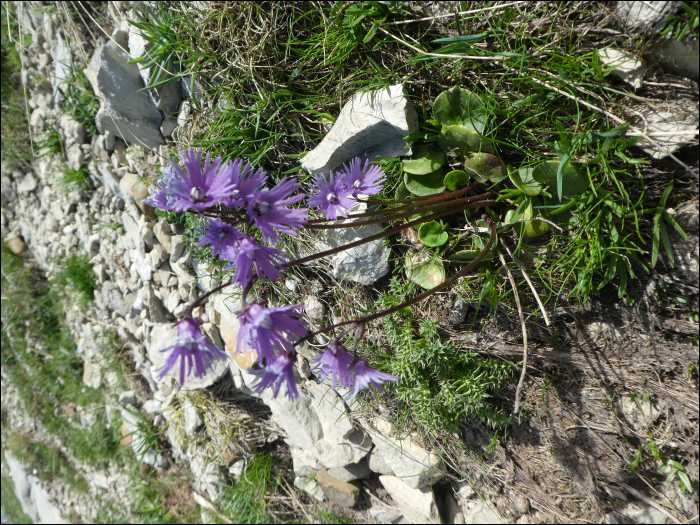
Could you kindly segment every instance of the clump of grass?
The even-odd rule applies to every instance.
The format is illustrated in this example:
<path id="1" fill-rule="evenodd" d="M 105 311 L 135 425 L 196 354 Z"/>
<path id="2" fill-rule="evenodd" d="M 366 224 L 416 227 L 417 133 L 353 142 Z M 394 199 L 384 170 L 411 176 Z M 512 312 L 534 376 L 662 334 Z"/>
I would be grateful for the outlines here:
<path id="1" fill-rule="evenodd" d="M 20 160 L 31 155 L 31 150 L 28 127 L 25 110 L 25 101 L 24 92 L 18 77 L 21 70 L 21 61 L 11 35 L 19 35 L 19 27 L 14 16 L 12 4 L 3 2 L 0 8 L 0 13 L 3 21 L 0 25 L 1 61 L 0 69 L 1 77 L 1 117 L 0 121 L 1 131 L 1 161 L 3 171 L 11 172 Z"/>
<path id="2" fill-rule="evenodd" d="M 90 190 L 94 188 L 87 167 L 83 166 L 78 170 L 74 170 L 66 168 L 61 178 L 61 184 L 68 189 L 72 189 L 76 188 L 82 190 Z"/>
<path id="3" fill-rule="evenodd" d="M 383 323 L 392 354 L 386 357 L 380 366 L 382 370 L 401 377 L 401 381 L 386 387 L 402 404 L 413 419 L 430 435 L 458 430 L 469 418 L 477 418 L 493 428 L 501 428 L 510 421 L 503 411 L 490 401 L 491 396 L 514 371 L 513 367 L 500 360 L 483 358 L 476 354 L 440 340 L 437 323 L 430 321 L 418 322 L 418 334 L 414 328 L 413 316 L 408 308 L 385 319 Z M 413 284 L 402 285 L 396 277 L 391 280 L 390 290 L 379 299 L 380 309 L 399 304 L 413 291 Z"/>
<path id="4" fill-rule="evenodd" d="M 218 503 L 223 515 L 235 523 L 272 523 L 272 517 L 266 510 L 267 503 L 266 495 L 270 489 L 271 473 L 275 460 L 272 456 L 264 454 L 258 454 L 255 458 L 247 467 L 240 480 L 234 486 L 222 488 Z"/>
<path id="5" fill-rule="evenodd" d="M 63 158 L 65 159 L 65 148 L 60 134 L 56 128 L 47 123 L 47 130 L 44 137 L 36 142 L 35 155 L 39 158 L 51 155 L 59 154 Z"/>
<path id="6" fill-rule="evenodd" d="M 70 256 L 62 265 L 54 280 L 57 285 L 68 285 L 81 296 L 81 308 L 86 309 L 89 302 L 93 299 L 95 291 L 97 287 L 97 278 L 93 271 L 89 261 L 89 257 L 87 254 L 81 257 L 74 255 Z"/>
<path id="7" fill-rule="evenodd" d="M 38 477 L 45 482 L 59 477 L 66 481 L 72 489 L 80 493 L 86 493 L 88 489 L 88 483 L 75 469 L 69 461 L 62 455 L 58 449 L 33 440 L 28 436 L 15 433 L 8 433 L 3 440 L 3 444 L 21 461 L 35 469 Z"/>
<path id="8" fill-rule="evenodd" d="M 82 70 L 76 68 L 71 70 L 70 78 L 65 82 L 66 88 L 65 99 L 62 104 L 62 107 L 65 112 L 73 116 L 76 120 L 84 125 L 88 138 L 96 137 L 99 133 L 96 125 L 95 118 L 100 106 L 100 102 L 95 95 L 92 86 Z"/>

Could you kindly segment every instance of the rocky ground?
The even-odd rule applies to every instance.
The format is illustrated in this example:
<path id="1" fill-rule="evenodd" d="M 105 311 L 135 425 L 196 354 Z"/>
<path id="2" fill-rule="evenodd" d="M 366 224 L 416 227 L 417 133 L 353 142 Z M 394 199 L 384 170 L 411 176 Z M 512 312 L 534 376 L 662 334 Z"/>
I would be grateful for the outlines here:
<path id="1" fill-rule="evenodd" d="M 106 390 L 107 405 L 72 412 L 69 422 L 88 428 L 101 413 L 111 420 L 118 413 L 125 448 L 130 446 L 138 461 L 158 471 L 190 469 L 194 481 L 189 489 L 205 523 L 216 517 L 222 488 L 236 482 L 259 449 L 272 450 L 280 460 L 284 488 L 277 499 L 280 519 L 314 519 L 320 508 L 347 512 L 358 522 L 526 523 L 588 519 L 650 523 L 697 521 L 698 438 L 697 433 L 697 320 L 669 316 L 663 304 L 676 293 L 689 297 L 697 311 L 698 257 L 698 198 L 673 213 L 690 238 L 685 242 L 675 238 L 676 269 L 647 278 L 635 300 L 648 306 L 645 314 L 603 296 L 579 312 L 563 306 L 552 313 L 553 327 L 536 327 L 530 362 L 539 375 L 522 395 L 529 418 L 512 429 L 505 442 L 489 449 L 490 431 L 477 423 L 452 445 L 432 443 L 419 434 L 397 435 L 390 409 L 347 407 L 327 385 L 317 383 L 307 371 L 314 349 L 304 349 L 297 379 L 303 398 L 297 403 L 251 393 L 252 378 L 239 355 L 202 379 L 188 378 L 180 388 L 172 372 L 161 382 L 153 372 L 164 364 L 161 351 L 176 339 L 173 324 L 193 300 L 212 286 L 210 271 L 187 250 L 185 230 L 160 218 L 142 200 L 168 158 L 172 137 L 186 136 L 192 113 L 187 83 L 143 93 L 144 72 L 126 62 L 144 54 L 145 43 L 126 21 L 137 18 L 129 2 L 109 2 L 104 27 L 110 35 L 95 38 L 85 73 L 102 104 L 96 120 L 100 134 L 91 139 L 81 124 L 62 110 L 69 65 L 87 53 L 80 39 L 75 39 L 61 17 L 33 4 L 17 8 L 23 30 L 32 35 L 31 47 L 22 50 L 21 80 L 29 91 L 29 123 L 35 145 L 53 128 L 60 133 L 69 169 L 86 168 L 91 187 L 65 192 L 60 180 L 65 168 L 59 154 L 22 161 L 13 172 L 2 174 L 2 235 L 12 251 L 50 273 L 62 256 L 87 253 L 99 285 L 87 312 L 77 306 L 67 309 L 67 320 L 82 359 L 84 388 Z M 45 485 L 7 452 L 7 467 L 26 512 L 36 522 L 95 521 L 106 500 L 128 516 L 130 503 L 129 483 L 115 465 L 99 468 L 79 464 L 65 445 L 45 431 L 21 403 L 14 387 L 3 379 L 3 423 L 56 445 L 88 482 L 88 493 L 76 494 L 60 479 Z M 663 437 L 656 440 L 683 458 L 696 494 L 688 495 L 662 477 L 627 473 L 630 436 L 639 442 L 661 428 Z M 448 326 L 453 338 L 489 355 L 517 361 L 523 348 L 514 341 L 521 327 L 516 320 L 498 316 L 480 334 Z M 359 253 L 344 253 L 323 265 L 336 282 L 348 278 L 365 286 L 388 274 L 390 250 L 379 243 Z M 232 295 L 219 292 L 194 311 L 205 333 L 223 351 L 234 349 L 240 304 Z M 125 386 L 109 368 L 100 335 L 112 329 L 117 333 L 132 375 Z M 304 167 L 313 173 L 324 169 L 332 153 L 343 148 L 343 111 L 324 144 L 305 158 Z M 312 321 L 329 315 L 321 289 L 290 279 L 285 286 L 300 297 Z M 379 111 L 397 132 L 373 138 L 387 144 L 417 129 L 416 115 L 403 106 Z M 374 233 L 349 230 L 338 239 L 308 239 L 301 253 Z M 142 420 L 163 432 L 168 446 L 156 449 L 143 430 Z M 570 382 L 547 389 L 547 377 L 569 373 Z M 642 403 L 629 393 L 653 392 L 653 401 Z M 389 144 L 385 157 L 403 154 L 403 147 Z M 347 106 L 364 115 L 360 98 Z M 430 317 L 445 308 L 436 300 Z M 514 384 L 499 394 L 513 397 Z M 473 473 L 460 481 L 454 472 Z"/>

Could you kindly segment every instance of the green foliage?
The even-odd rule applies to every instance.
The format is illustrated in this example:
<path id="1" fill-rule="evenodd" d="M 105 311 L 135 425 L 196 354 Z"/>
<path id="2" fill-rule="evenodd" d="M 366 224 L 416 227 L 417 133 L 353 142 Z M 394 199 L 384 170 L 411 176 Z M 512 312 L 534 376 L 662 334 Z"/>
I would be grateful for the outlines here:
<path id="1" fill-rule="evenodd" d="M 660 241 L 662 240 L 670 267 L 674 268 L 674 258 L 671 243 L 667 232 L 666 223 L 676 229 L 683 239 L 687 241 L 687 236 L 680 226 L 667 211 L 665 207 L 669 196 L 673 188 L 673 181 L 666 188 L 656 209 L 646 210 L 654 213 L 653 225 L 652 250 L 652 268 L 656 265 L 658 258 Z"/>
<path id="2" fill-rule="evenodd" d="M 271 473 L 275 460 L 272 456 L 260 453 L 255 458 L 246 468 L 244 473 L 236 484 L 230 487 L 222 487 L 218 501 L 219 507 L 224 515 L 234 523 L 271 523 L 272 518 L 267 511 L 267 500 L 266 495 L 271 488 Z"/>
<path id="3" fill-rule="evenodd" d="M 61 178 L 61 183 L 69 190 L 75 189 L 84 190 L 89 190 L 94 189 L 87 167 L 83 166 L 78 170 L 74 170 L 66 168 Z"/>
<path id="4" fill-rule="evenodd" d="M 446 243 L 448 239 L 448 235 L 445 231 L 445 226 L 442 222 L 434 221 L 429 221 L 421 225 L 418 231 L 420 241 L 427 246 L 432 247 L 438 247 Z"/>
<path id="5" fill-rule="evenodd" d="M 671 484 L 677 477 L 680 481 L 680 485 L 681 491 L 686 492 L 693 493 L 693 487 L 683 465 L 680 463 L 667 457 L 659 448 L 655 442 L 653 435 L 650 434 L 648 439 L 638 450 L 630 464 L 629 470 L 632 472 L 637 469 L 643 457 L 643 451 L 646 449 L 653 459 L 660 462 L 659 472 L 666 475 L 666 482 Z"/>
<path id="6" fill-rule="evenodd" d="M 700 19 L 700 9 L 697 1 L 681 2 L 682 12 L 676 15 L 667 15 L 670 24 L 662 31 L 661 35 L 666 35 L 677 40 L 681 40 L 687 35 L 691 35 L 697 39 L 699 35 L 698 27 Z"/>
<path id="7" fill-rule="evenodd" d="M 498 359 L 484 359 L 474 353 L 441 341 L 437 323 L 426 321 L 419 322 L 416 335 L 410 308 L 384 319 L 383 323 L 392 353 L 380 365 L 381 370 L 400 376 L 402 380 L 387 387 L 399 400 L 405 402 L 404 408 L 423 428 L 428 434 L 457 431 L 469 418 L 477 418 L 495 428 L 500 428 L 508 422 L 508 418 L 500 408 L 495 407 L 491 401 L 491 394 L 497 392 L 504 380 L 512 375 L 514 368 Z M 402 285 L 396 277 L 390 282 L 390 290 L 380 298 L 378 307 L 385 308 L 399 304 L 414 291 L 411 283 Z"/>
<path id="8" fill-rule="evenodd" d="M 44 138 L 36 142 L 35 154 L 37 158 L 41 158 L 50 155 L 58 154 L 65 159 L 65 151 L 62 138 L 59 132 L 50 124 L 46 123 L 47 130 Z"/>
<path id="9" fill-rule="evenodd" d="M 95 291 L 97 287 L 97 276 L 93 271 L 89 261 L 89 254 L 81 257 L 72 254 L 61 266 L 54 278 L 57 285 L 65 286 L 69 286 L 81 295 L 81 305 L 83 309 L 87 308 L 89 301 L 93 300 Z"/>
<path id="10" fill-rule="evenodd" d="M 428 251 L 420 253 L 408 254 L 404 259 L 406 275 L 408 279 L 425 289 L 432 289 L 445 281 L 445 270 L 443 262 L 434 254 Z"/>
<path id="11" fill-rule="evenodd" d="M 95 118 L 100 106 L 100 102 L 95 95 L 92 86 L 82 70 L 78 68 L 71 69 L 70 77 L 64 82 L 66 90 L 62 108 L 65 112 L 73 116 L 77 122 L 82 123 L 89 138 L 96 137 L 99 133 L 96 125 Z"/>

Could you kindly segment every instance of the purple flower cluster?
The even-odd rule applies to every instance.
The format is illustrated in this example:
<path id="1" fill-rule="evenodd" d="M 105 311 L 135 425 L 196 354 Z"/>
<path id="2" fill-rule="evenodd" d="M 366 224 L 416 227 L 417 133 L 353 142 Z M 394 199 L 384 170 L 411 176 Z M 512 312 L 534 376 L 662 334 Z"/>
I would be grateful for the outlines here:
<path id="1" fill-rule="evenodd" d="M 225 270 L 233 270 L 232 283 L 244 290 L 244 311 L 239 317 L 237 352 L 253 354 L 255 365 L 250 371 L 259 377 L 253 391 L 258 393 L 272 386 L 275 398 L 284 385 L 288 399 L 296 400 L 299 396 L 294 376 L 296 357 L 295 343 L 309 334 L 308 326 L 301 313 L 301 305 L 266 308 L 258 304 L 245 304 L 245 297 L 251 285 L 258 280 L 277 281 L 287 259 L 279 248 L 262 245 L 255 240 L 256 228 L 265 242 L 276 244 L 280 241 L 280 232 L 296 236 L 297 230 L 306 226 L 307 208 L 291 208 L 305 198 L 295 180 L 285 177 L 272 187 L 267 189 L 268 174 L 241 160 L 224 163 L 219 156 L 213 162 L 208 154 L 202 167 L 202 150 L 191 150 L 181 156 L 184 169 L 173 163 L 167 168 L 156 189 L 144 202 L 158 208 L 174 212 L 193 211 L 209 217 L 208 224 L 200 229 L 200 246 L 210 245 L 213 255 L 229 263 Z M 382 169 L 355 158 L 337 174 L 331 173 L 328 179 L 322 176 L 315 177 L 316 192 L 308 198 L 308 205 L 318 208 L 328 220 L 346 216 L 359 195 L 374 195 L 381 191 L 384 177 Z M 352 389 L 345 399 L 350 404 L 359 392 L 372 384 L 381 391 L 383 383 L 399 378 L 371 368 L 364 359 L 353 357 L 340 343 L 332 342 L 325 353 L 314 362 L 321 382 L 330 376 L 333 390 L 337 384 Z M 181 385 L 193 370 L 196 377 L 202 377 L 215 359 L 226 359 L 227 354 L 217 349 L 201 332 L 198 321 L 189 317 L 189 311 L 178 325 L 178 341 L 162 352 L 170 352 L 167 362 L 159 371 L 161 380 L 179 361 Z"/>
<path id="2" fill-rule="evenodd" d="M 382 169 L 377 166 L 370 166 L 367 159 L 363 165 L 361 159 L 356 158 L 344 165 L 339 175 L 331 172 L 327 180 L 323 174 L 315 176 L 314 181 L 318 188 L 316 193 L 308 198 L 309 205 L 317 208 L 329 220 L 336 220 L 339 215 L 346 218 L 356 199 L 360 195 L 375 195 L 381 192 L 384 176 Z"/>

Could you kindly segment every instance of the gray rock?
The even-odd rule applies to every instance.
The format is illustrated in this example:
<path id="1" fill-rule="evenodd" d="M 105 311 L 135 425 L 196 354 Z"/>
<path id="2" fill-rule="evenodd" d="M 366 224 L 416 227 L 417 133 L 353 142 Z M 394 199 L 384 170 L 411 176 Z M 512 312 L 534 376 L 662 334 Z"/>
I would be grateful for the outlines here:
<path id="1" fill-rule="evenodd" d="M 178 120 L 174 118 L 166 117 L 161 125 L 161 132 L 163 136 L 167 138 L 171 137 L 174 131 L 178 125 Z"/>
<path id="2" fill-rule="evenodd" d="M 162 408 L 162 403 L 155 399 L 150 399 L 145 402 L 142 407 L 144 412 L 151 415 L 156 414 L 160 412 Z"/>
<path id="3" fill-rule="evenodd" d="M 187 435 L 191 437 L 195 435 L 195 434 L 203 424 L 203 422 L 196 408 L 192 404 L 187 397 L 183 402 L 183 415 L 185 423 L 185 431 Z"/>
<path id="4" fill-rule="evenodd" d="M 74 119 L 69 115 L 63 114 L 60 120 L 60 126 L 64 132 L 67 141 L 76 143 L 82 145 L 85 141 L 85 126 L 81 123 Z"/>
<path id="5" fill-rule="evenodd" d="M 183 235 L 172 235 L 171 240 L 170 263 L 176 263 L 181 257 L 186 244 Z"/>
<path id="6" fill-rule="evenodd" d="M 241 459 L 232 464 L 229 468 L 229 474 L 236 479 L 241 477 L 245 469 L 246 465 L 246 461 L 243 459 Z"/>
<path id="7" fill-rule="evenodd" d="M 309 477 L 315 475 L 317 471 L 318 471 L 326 467 L 322 464 L 314 457 L 309 456 L 305 450 L 291 446 L 290 448 L 293 464 L 293 469 L 296 476 L 305 477 Z"/>
<path id="8" fill-rule="evenodd" d="M 126 63 L 132 58 L 114 42 L 110 42 L 97 48 L 89 66 L 96 72 L 96 83 L 102 103 L 96 117 L 97 128 L 102 132 L 109 130 L 129 143 L 134 143 L 150 148 L 156 148 L 165 143 L 159 129 L 163 117 L 146 91 L 140 91 L 144 86 L 138 65 Z"/>
<path id="9" fill-rule="evenodd" d="M 378 478 L 386 490 L 401 509 L 403 514 L 409 523 L 440 523 L 441 521 L 438 509 L 431 487 L 415 488 L 410 487 L 400 479 L 394 476 L 388 475 L 383 475 Z"/>
<path id="10" fill-rule="evenodd" d="M 108 130 L 107 130 L 104 135 L 104 141 L 103 143 L 106 150 L 110 151 L 114 150 L 117 136 L 112 132 Z"/>
<path id="11" fill-rule="evenodd" d="M 369 514 L 380 523 L 391 523 L 395 522 L 400 519 L 403 515 L 401 510 L 396 508 L 383 505 L 375 505 L 369 509 Z"/>
<path id="12" fill-rule="evenodd" d="M 119 315 L 123 317 L 127 314 L 121 291 L 110 281 L 106 281 L 102 287 L 102 297 L 105 307 L 109 310 L 114 311 Z"/>
<path id="13" fill-rule="evenodd" d="M 37 128 L 43 129 L 44 125 L 44 120 L 46 116 L 46 112 L 44 109 L 36 107 L 32 112 L 29 122 L 30 126 Z"/>
<path id="14" fill-rule="evenodd" d="M 680 1 L 618 1 L 616 7 L 617 14 L 627 29 L 638 34 L 649 35 L 656 34 L 663 30 L 668 23 L 667 15 L 673 15 L 680 7 Z"/>
<path id="15" fill-rule="evenodd" d="M 109 481 L 107 477 L 104 473 L 98 472 L 93 475 L 92 480 L 92 484 L 97 488 L 103 490 L 110 490 L 110 485 Z"/>
<path id="16" fill-rule="evenodd" d="M 155 294 L 149 282 L 144 285 L 145 291 L 144 303 L 148 306 L 149 318 L 153 323 L 163 323 L 167 322 L 169 317 L 167 312 L 160 299 Z"/>
<path id="17" fill-rule="evenodd" d="M 36 477 L 27 473 L 25 468 L 19 460 L 14 457 L 10 451 L 5 450 L 4 454 L 15 489 L 15 494 L 20 502 L 22 509 L 34 523 L 61 523 L 64 521 L 58 508 L 53 504 L 47 491 Z"/>
<path id="18" fill-rule="evenodd" d="M 137 407 L 139 403 L 138 402 L 138 398 L 133 390 L 122 391 L 119 395 L 119 403 L 125 406 L 130 406 Z"/>
<path id="19" fill-rule="evenodd" d="M 85 385 L 91 388 L 96 389 L 101 386 L 102 376 L 101 370 L 99 364 L 93 362 L 87 359 L 84 364 L 83 377 L 83 381 Z"/>
<path id="20" fill-rule="evenodd" d="M 98 171 L 104 184 L 114 196 L 124 202 L 126 208 L 131 216 L 135 221 L 139 220 L 141 213 L 139 209 L 135 204 L 133 200 L 133 196 L 129 193 L 126 193 L 120 184 L 120 180 L 114 174 L 112 167 L 107 163 L 100 163 L 98 166 Z"/>
<path id="21" fill-rule="evenodd" d="M 295 477 L 294 482 L 294 486 L 298 489 L 312 496 L 320 502 L 324 501 L 325 496 L 323 490 L 319 484 L 314 479 L 303 477 Z"/>
<path id="22" fill-rule="evenodd" d="M 366 458 L 363 458 L 360 462 L 346 465 L 342 467 L 335 467 L 328 469 L 328 472 L 332 477 L 341 481 L 348 482 L 358 480 L 366 479 L 370 477 L 372 472 L 369 467 Z"/>
<path id="23" fill-rule="evenodd" d="M 190 462 L 190 467 L 195 479 L 195 490 L 200 492 L 205 491 L 209 494 L 212 500 L 216 499 L 218 495 L 217 487 L 226 486 L 226 481 L 219 467 L 219 465 L 208 460 L 208 456 L 204 451 L 193 446 L 186 452 Z"/>
<path id="24" fill-rule="evenodd" d="M 367 456 L 368 460 L 368 465 L 371 471 L 381 474 L 393 474 L 393 469 L 387 464 L 382 455 L 380 449 L 374 447 Z"/>
<path id="25" fill-rule="evenodd" d="M 698 55 L 698 41 L 696 40 L 687 42 L 669 38 L 663 38 L 654 49 L 652 53 L 663 69 L 698 82 L 700 78 Z"/>
<path id="26" fill-rule="evenodd" d="M 467 312 L 469 308 L 469 304 L 462 299 L 460 297 L 455 303 L 452 308 L 449 322 L 450 324 L 457 325 L 463 323 L 466 317 Z"/>
<path id="27" fill-rule="evenodd" d="M 355 94 L 343 107 L 338 118 L 330 131 L 319 145 L 301 160 L 302 167 L 313 175 L 321 173 L 328 174 L 350 160 L 358 156 L 374 160 L 381 156 L 389 158 L 411 154 L 403 138 L 410 133 L 418 130 L 418 119 L 413 105 L 406 97 L 405 89 L 400 84 L 373 91 Z"/>
<path id="28" fill-rule="evenodd" d="M 182 98 L 182 89 L 180 80 L 176 79 L 174 81 L 153 89 L 148 90 L 148 93 L 156 107 L 170 117 L 175 114 Z M 134 59 L 147 55 L 148 51 L 152 48 L 153 44 L 145 40 L 141 35 L 141 30 L 133 26 L 129 27 L 128 41 L 130 56 Z M 145 69 L 140 63 L 138 66 L 140 74 L 145 86 L 150 82 L 151 78 L 157 71 L 157 66 L 152 66 Z M 167 73 L 162 72 L 161 80 L 165 80 L 167 74 L 175 74 L 174 68 Z"/>
<path id="29" fill-rule="evenodd" d="M 155 236 L 161 244 L 168 254 L 171 253 L 171 238 L 172 234 L 170 226 L 163 218 L 153 227 L 153 232 Z"/>
<path id="30" fill-rule="evenodd" d="M 445 476 L 445 467 L 437 455 L 422 448 L 410 435 L 402 438 L 396 435 L 392 425 L 382 419 L 375 419 L 374 424 L 375 429 L 372 433 L 372 440 L 386 463 L 393 471 L 395 475 L 399 478 L 408 486 L 416 488 L 432 484 Z"/>
<path id="31" fill-rule="evenodd" d="M 450 524 L 464 524 L 465 521 L 462 509 L 458 504 L 454 497 L 449 493 L 445 493 L 442 504 L 442 514 L 444 518 L 444 522 Z"/>
<path id="32" fill-rule="evenodd" d="M 167 324 L 155 324 L 150 335 L 150 343 L 148 346 L 148 357 L 152 364 L 151 369 L 151 373 L 154 380 L 158 381 L 159 374 L 159 370 L 164 367 L 169 356 L 169 352 L 160 352 L 174 344 L 178 337 L 177 331 L 177 327 Z M 185 390 L 195 390 L 207 388 L 223 377 L 227 372 L 229 368 L 227 360 L 217 359 L 212 364 L 213 371 L 209 369 L 204 376 L 198 378 L 192 373 L 186 377 L 182 388 Z M 178 362 L 168 373 L 164 379 L 170 377 L 179 382 L 180 367 Z"/>
<path id="33" fill-rule="evenodd" d="M 647 135 L 654 139 L 656 143 L 651 143 L 645 139 L 636 145 L 654 158 L 659 159 L 665 158 L 682 147 L 693 142 L 700 120 L 696 107 L 688 107 L 682 103 L 668 100 L 660 107 L 651 108 L 641 104 L 635 108 L 641 116 L 639 127 L 643 129 Z"/>
<path id="34" fill-rule="evenodd" d="M 17 181 L 17 191 L 21 194 L 28 194 L 34 191 L 37 187 L 37 181 L 31 173 L 26 173 L 22 179 Z"/>
<path id="35" fill-rule="evenodd" d="M 491 505 L 482 501 L 478 501 L 472 508 L 463 508 L 464 519 L 466 524 L 501 524 L 506 523 L 491 506 Z"/>
<path id="36" fill-rule="evenodd" d="M 68 87 L 67 83 L 71 77 L 71 61 L 70 50 L 60 34 L 58 34 L 55 46 L 51 48 L 50 52 L 53 59 L 55 68 L 53 81 L 54 83 L 54 96 L 55 100 L 60 100 L 62 96 L 59 92 L 65 93 Z"/>
<path id="37" fill-rule="evenodd" d="M 85 156 L 82 149 L 79 144 L 75 143 L 70 146 L 67 151 L 66 155 L 68 168 L 76 171 L 80 170 L 85 159 Z"/>
<path id="38" fill-rule="evenodd" d="M 318 297 L 312 295 L 307 297 L 304 303 L 304 310 L 309 318 L 315 320 L 319 320 L 323 319 L 326 310 L 324 304 L 320 301 Z"/>

